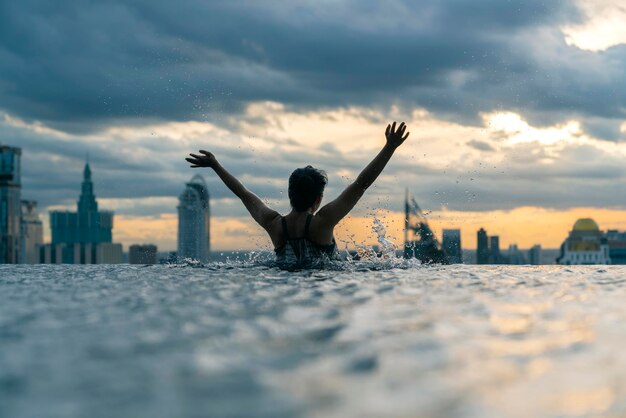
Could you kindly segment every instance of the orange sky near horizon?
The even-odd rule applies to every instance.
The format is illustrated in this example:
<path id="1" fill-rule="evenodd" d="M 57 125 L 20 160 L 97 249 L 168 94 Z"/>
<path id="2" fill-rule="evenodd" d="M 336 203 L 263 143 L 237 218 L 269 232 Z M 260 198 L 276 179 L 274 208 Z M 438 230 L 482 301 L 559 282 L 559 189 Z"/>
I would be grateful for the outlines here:
<path id="1" fill-rule="evenodd" d="M 553 210 L 537 207 L 523 207 L 508 211 L 467 212 L 453 211 L 434 211 L 428 214 L 429 223 L 440 239 L 442 228 L 461 228 L 463 249 L 476 249 L 476 231 L 483 226 L 489 235 L 500 235 L 501 249 L 507 249 L 510 243 L 525 249 L 539 243 L 544 248 L 558 248 L 566 237 L 576 220 L 580 218 L 591 217 L 597 222 L 602 230 L 613 229 L 626 230 L 626 210 L 586 208 L 574 208 L 567 210 Z M 123 244 L 126 252 L 129 245 L 139 243 L 153 243 L 158 245 L 160 251 L 176 250 L 177 214 L 169 213 L 156 217 L 132 217 L 120 215 L 115 216 L 114 240 Z M 224 251 L 270 249 L 270 242 L 264 231 L 250 218 L 244 217 L 231 218 L 213 217 L 211 221 L 211 245 L 213 251 Z M 335 231 L 340 250 L 348 246 L 351 250 L 357 244 L 373 245 L 377 243 L 376 235 L 372 230 L 374 215 L 365 217 L 349 217 L 339 224 Z M 387 237 L 401 248 L 403 240 L 403 213 L 381 210 L 376 213 L 376 217 L 382 221 L 387 230 Z"/>

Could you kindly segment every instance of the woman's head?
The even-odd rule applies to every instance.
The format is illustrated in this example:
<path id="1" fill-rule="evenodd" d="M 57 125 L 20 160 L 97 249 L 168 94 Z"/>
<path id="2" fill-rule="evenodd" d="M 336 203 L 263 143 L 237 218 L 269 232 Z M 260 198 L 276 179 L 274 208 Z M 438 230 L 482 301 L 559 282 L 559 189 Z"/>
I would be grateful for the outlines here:
<path id="1" fill-rule="evenodd" d="M 289 179 L 289 185 L 288 192 L 291 206 L 295 211 L 302 212 L 319 205 L 326 185 L 328 180 L 326 173 L 322 170 L 316 169 L 310 166 L 296 169 L 291 175 Z"/>

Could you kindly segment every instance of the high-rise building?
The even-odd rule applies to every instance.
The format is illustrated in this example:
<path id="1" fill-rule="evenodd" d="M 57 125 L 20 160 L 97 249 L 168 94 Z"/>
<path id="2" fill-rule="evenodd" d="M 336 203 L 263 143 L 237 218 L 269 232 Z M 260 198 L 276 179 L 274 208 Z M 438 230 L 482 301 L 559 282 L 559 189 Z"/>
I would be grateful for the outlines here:
<path id="1" fill-rule="evenodd" d="M 499 235 L 489 237 L 489 264 L 502 264 L 503 262 L 499 244 Z"/>
<path id="2" fill-rule="evenodd" d="M 534 265 L 540 265 L 541 263 L 541 246 L 538 244 L 534 244 L 528 252 L 529 264 Z"/>
<path id="3" fill-rule="evenodd" d="M 157 246 L 150 244 L 138 245 L 137 244 L 129 246 L 129 264 L 157 264 Z"/>
<path id="4" fill-rule="evenodd" d="M 476 257 L 477 261 L 477 264 L 489 264 L 489 252 L 488 237 L 487 232 L 483 229 L 485 228 L 481 228 L 477 233 L 477 253 Z"/>
<path id="5" fill-rule="evenodd" d="M 186 185 L 185 189 L 179 197 L 178 214 L 179 218 L 178 233 L 178 258 L 188 258 L 202 262 L 207 262 L 209 259 L 210 245 L 210 198 L 207 186 L 203 178 L 199 175 L 195 175 Z"/>
<path id="6" fill-rule="evenodd" d="M 40 262 L 49 263 L 84 264 L 116 264 L 122 262 L 122 244 L 112 243 L 113 212 L 99 210 L 94 192 L 91 169 L 87 162 L 84 169 L 81 194 L 77 203 L 77 212 L 65 211 L 55 211 L 50 213 L 50 224 L 52 239 L 52 244 L 40 247 Z"/>
<path id="7" fill-rule="evenodd" d="M 20 165 L 21 149 L 14 147 L 0 145 L 0 264 L 4 264 L 8 263 L 12 264 L 20 262 L 21 236 L 21 169 Z"/>
<path id="8" fill-rule="evenodd" d="M 22 200 L 21 223 L 21 238 L 20 263 L 30 264 L 34 264 L 39 262 L 38 246 L 43 245 L 43 226 L 36 209 L 37 202 Z"/>
<path id="9" fill-rule="evenodd" d="M 83 174 L 83 181 L 81 187 L 81 194 L 77 203 L 77 212 L 63 211 L 55 211 L 50 213 L 50 225 L 52 236 L 52 244 L 62 243 L 67 244 L 87 244 L 112 243 L 113 212 L 107 211 L 98 211 L 98 204 L 94 192 L 91 169 L 88 163 L 85 166 Z"/>
<path id="10" fill-rule="evenodd" d="M 442 248 L 447 256 L 449 264 L 458 264 L 463 262 L 462 256 L 461 237 L 461 233 L 460 229 L 444 229 L 442 233 Z"/>

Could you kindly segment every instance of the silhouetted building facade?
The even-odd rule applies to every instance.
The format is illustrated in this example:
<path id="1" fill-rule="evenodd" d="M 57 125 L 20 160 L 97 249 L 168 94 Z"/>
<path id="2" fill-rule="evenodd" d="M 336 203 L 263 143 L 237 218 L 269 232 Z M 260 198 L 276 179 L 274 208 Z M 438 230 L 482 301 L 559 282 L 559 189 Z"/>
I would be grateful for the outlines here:
<path id="1" fill-rule="evenodd" d="M 460 229 L 444 229 L 442 233 L 442 248 L 447 256 L 449 264 L 458 264 L 463 262 L 462 254 L 461 239 L 461 233 Z"/>
<path id="2" fill-rule="evenodd" d="M 78 244 L 87 244 L 112 243 L 113 212 L 107 211 L 99 211 L 97 202 L 94 193 L 90 165 L 86 164 L 84 170 L 84 176 L 81 188 L 81 194 L 77 203 L 77 212 L 63 211 L 55 211 L 50 213 L 50 225 L 52 236 L 52 244 L 56 244 L 63 243 L 67 245 Z"/>
<path id="3" fill-rule="evenodd" d="M 489 264 L 489 252 L 488 237 L 487 232 L 482 227 L 477 233 L 477 251 L 476 258 L 477 264 Z"/>
<path id="4" fill-rule="evenodd" d="M 113 212 L 107 211 L 100 211 L 94 193 L 91 170 L 88 162 L 84 168 L 81 194 L 77 203 L 77 212 L 63 211 L 55 211 L 50 213 L 50 223 L 52 243 L 39 247 L 39 258 L 42 263 L 90 264 L 116 264 L 122 262 L 122 244 L 112 243 Z"/>
<path id="5" fill-rule="evenodd" d="M 181 260 L 187 258 L 199 261 L 203 263 L 209 261 L 210 243 L 210 198 L 207 186 L 204 180 L 200 175 L 196 175 L 187 183 L 183 193 L 179 196 L 178 215 L 179 222 L 178 229 L 178 256 Z"/>
<path id="6" fill-rule="evenodd" d="M 21 236 L 21 148 L 0 145 L 0 264 L 13 264 L 20 262 Z"/>
<path id="7" fill-rule="evenodd" d="M 606 236 L 609 248 L 609 255 L 611 262 L 611 264 L 624 265 L 626 264 L 626 232 L 620 232 L 616 230 L 607 230 Z"/>
<path id="8" fill-rule="evenodd" d="M 489 264 L 503 264 L 503 258 L 500 251 L 499 240 L 499 235 L 489 237 Z"/>
<path id="9" fill-rule="evenodd" d="M 129 246 L 129 264 L 157 264 L 157 246 L 150 244 L 138 245 L 137 244 Z"/>
<path id="10" fill-rule="evenodd" d="M 542 264 L 541 259 L 542 254 L 541 250 L 541 246 L 539 244 L 535 244 L 529 249 L 528 254 L 529 264 L 534 265 L 538 265 Z"/>
<path id="11" fill-rule="evenodd" d="M 21 238 L 20 263 L 30 264 L 34 264 L 39 262 L 38 246 L 43 245 L 43 224 L 37 213 L 36 208 L 37 203 L 34 201 L 22 201 L 21 209 Z"/>

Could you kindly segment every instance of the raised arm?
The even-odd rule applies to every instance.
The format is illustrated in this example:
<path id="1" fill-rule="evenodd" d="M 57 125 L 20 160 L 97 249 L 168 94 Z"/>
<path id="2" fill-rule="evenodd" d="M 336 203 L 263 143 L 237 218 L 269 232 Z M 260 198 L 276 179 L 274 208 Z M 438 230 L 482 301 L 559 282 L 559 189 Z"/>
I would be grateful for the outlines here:
<path id="1" fill-rule="evenodd" d="M 318 216 L 328 225 L 333 227 L 348 214 L 383 170 L 395 151 L 409 136 L 409 131 L 405 135 L 406 125 L 402 122 L 396 131 L 396 121 L 392 125 L 388 125 L 385 132 L 386 138 L 386 144 L 378 154 L 359 175 L 356 180 L 345 189 L 337 198 L 326 205 L 319 211 Z"/>
<path id="2" fill-rule="evenodd" d="M 277 212 L 265 205 L 260 198 L 250 191 L 237 179 L 224 168 L 220 164 L 212 153 L 200 149 L 200 155 L 191 153 L 186 160 L 190 163 L 192 168 L 207 167 L 212 168 L 224 183 L 236 196 L 240 198 L 248 211 L 257 223 L 267 230 L 272 220 L 279 216 Z"/>

